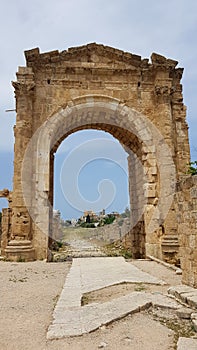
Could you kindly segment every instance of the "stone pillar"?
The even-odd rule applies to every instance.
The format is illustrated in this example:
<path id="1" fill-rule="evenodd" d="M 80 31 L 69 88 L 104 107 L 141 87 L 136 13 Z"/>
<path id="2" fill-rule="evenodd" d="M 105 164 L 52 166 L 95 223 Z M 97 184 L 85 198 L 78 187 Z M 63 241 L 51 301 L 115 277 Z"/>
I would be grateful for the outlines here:
<path id="1" fill-rule="evenodd" d="M 49 181 L 50 185 L 49 194 L 49 202 L 51 205 L 49 209 L 49 239 L 48 243 L 49 249 L 52 249 L 53 243 L 53 242 L 56 238 L 54 236 L 54 225 L 53 208 L 53 199 L 54 181 L 54 155 L 52 151 L 50 154 L 50 177 Z"/>
<path id="2" fill-rule="evenodd" d="M 130 202 L 130 224 L 131 228 L 129 233 L 131 245 L 132 254 L 133 258 L 141 258 L 145 257 L 145 236 L 144 217 L 144 213 L 143 215 L 145 202 L 144 189 L 144 173 L 142 165 L 140 161 L 137 156 L 132 153 L 129 154 L 128 161 L 129 184 Z"/>
<path id="3" fill-rule="evenodd" d="M 171 104 L 172 116 L 173 120 L 174 132 L 173 139 L 175 147 L 175 159 L 177 170 L 178 176 L 187 173 L 187 166 L 190 161 L 190 152 L 188 132 L 188 126 L 186 120 L 186 107 L 183 103 L 182 85 L 180 83 L 181 77 L 182 79 L 183 69 L 179 68 L 174 71 L 173 76 L 173 88 L 171 92 Z"/>
<path id="4" fill-rule="evenodd" d="M 173 70 L 168 79 L 165 80 L 165 86 L 164 83 L 164 74 L 162 70 L 158 68 L 155 80 L 155 100 L 158 106 L 158 113 L 162 110 L 163 119 L 160 126 L 161 127 L 165 128 L 165 134 L 164 139 L 170 150 L 172 159 L 176 168 L 176 173 L 179 174 L 185 171 L 185 167 L 189 159 L 189 146 L 187 128 L 185 120 L 186 114 L 186 110 L 183 104 L 182 87 L 180 83 L 183 71 L 183 69 L 179 69 Z M 174 202 L 173 202 L 165 218 L 160 217 L 160 229 L 158 232 L 158 241 L 160 241 L 161 249 L 158 257 L 168 263 L 179 264 L 179 248 L 177 226 L 177 217 L 174 206 Z M 153 56 L 153 62 L 155 66 L 159 63 L 162 64 L 162 56 L 157 56 L 160 62 L 155 62 Z M 177 63 L 176 61 L 169 61 L 170 66 L 175 67 Z"/>
<path id="5" fill-rule="evenodd" d="M 1 223 L 2 228 L 1 245 L 1 255 L 4 256 L 5 254 L 5 250 L 11 235 L 11 223 L 12 209 L 10 208 L 3 208 L 2 211 L 2 225 Z"/>
<path id="6" fill-rule="evenodd" d="M 12 227 L 11 238 L 5 250 L 5 254 L 7 259 L 15 261 L 30 261 L 34 260 L 34 250 L 31 241 L 31 225 L 32 225 L 30 216 L 23 199 L 23 190 L 21 176 L 21 172 L 24 154 L 29 141 L 32 136 L 32 120 L 33 106 L 34 88 L 33 73 L 31 68 L 23 67 L 19 67 L 19 71 L 17 74 L 17 82 L 12 82 L 15 89 L 16 101 L 16 108 L 17 114 L 15 130 L 15 141 L 14 150 L 15 154 L 14 163 L 14 170 L 12 206 Z M 32 158 L 29 162 L 29 167 L 31 167 Z M 27 170 L 31 173 L 30 169 Z"/>
<path id="7" fill-rule="evenodd" d="M 160 241 L 158 233 L 159 222 L 160 216 L 159 218 L 160 212 L 157 216 L 155 213 L 156 208 L 158 204 L 159 193 L 158 174 L 158 170 L 156 158 L 156 147 L 152 141 L 152 146 L 143 146 L 143 156 L 142 154 L 145 182 L 143 187 L 144 191 L 145 202 L 144 207 L 144 229 L 146 234 L 145 239 L 146 256 L 151 255 L 156 256 L 154 257 L 160 258 L 161 252 L 160 254 L 161 248 Z"/>
<path id="8" fill-rule="evenodd" d="M 0 241 L 1 253 L 2 256 L 5 256 L 5 249 L 10 239 L 11 233 L 11 227 L 12 209 L 12 191 L 11 193 L 8 189 L 4 189 L 0 191 L 0 197 L 2 198 L 6 198 L 8 202 L 8 208 L 3 208 L 2 211 L 1 233 Z"/>
<path id="9" fill-rule="evenodd" d="M 195 288 L 197 288 L 197 175 L 192 176 L 190 175 L 186 175 L 181 178 L 177 184 L 177 191 L 175 199 L 175 207 L 177 211 L 178 215 L 178 227 L 180 250 L 180 257 L 182 272 L 182 283 L 186 284 Z"/>

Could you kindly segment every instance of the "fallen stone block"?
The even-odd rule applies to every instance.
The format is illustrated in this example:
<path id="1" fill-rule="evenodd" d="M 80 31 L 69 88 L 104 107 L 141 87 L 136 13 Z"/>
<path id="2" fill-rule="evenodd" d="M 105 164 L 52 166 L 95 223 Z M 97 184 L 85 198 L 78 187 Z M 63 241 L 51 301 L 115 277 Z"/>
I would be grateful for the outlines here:
<path id="1" fill-rule="evenodd" d="M 192 323 L 195 330 L 197 333 L 197 313 L 192 313 L 191 316 Z"/>
<path id="2" fill-rule="evenodd" d="M 183 307 L 179 309 L 178 308 L 177 313 L 176 311 L 178 317 L 184 319 L 190 319 L 193 312 L 193 310 L 189 308 L 185 307 Z"/>
<path id="3" fill-rule="evenodd" d="M 197 339 L 189 338 L 180 337 L 177 344 L 177 350 L 196 350 L 197 348 Z"/>
<path id="4" fill-rule="evenodd" d="M 153 294 L 152 297 L 152 302 L 153 306 L 162 308 L 167 309 L 176 309 L 180 308 L 180 306 L 177 301 L 167 296 L 160 294 Z"/>
<path id="5" fill-rule="evenodd" d="M 197 319 L 192 319 L 192 323 L 195 331 L 197 332 Z M 196 347 L 196 349 L 197 349 L 197 348 Z"/>
<path id="6" fill-rule="evenodd" d="M 179 300 L 191 306 L 192 307 L 197 308 L 197 289 L 184 285 L 180 285 L 178 286 L 174 286 L 169 288 L 168 290 L 168 294 L 172 295 Z"/>
<path id="7" fill-rule="evenodd" d="M 181 294 L 187 293 L 195 291 L 195 289 L 191 287 L 184 285 L 180 285 L 176 286 L 173 286 L 168 289 L 168 294 L 170 294 L 178 298 Z"/>

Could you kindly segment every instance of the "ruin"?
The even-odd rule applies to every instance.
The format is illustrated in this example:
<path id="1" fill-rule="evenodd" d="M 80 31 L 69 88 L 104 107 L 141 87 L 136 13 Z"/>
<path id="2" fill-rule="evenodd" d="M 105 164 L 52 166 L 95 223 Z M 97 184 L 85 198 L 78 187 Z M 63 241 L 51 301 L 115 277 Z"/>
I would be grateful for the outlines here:
<path id="1" fill-rule="evenodd" d="M 6 222 L 4 226 L 2 252 L 9 260 L 23 259 L 25 261 L 48 258 L 52 226 L 51 219 L 53 211 L 53 177 L 54 157 L 59 145 L 70 134 L 82 129 L 94 129 L 106 131 L 117 139 L 128 153 L 129 185 L 131 216 L 131 225 L 126 241 L 132 247 L 133 257 L 137 258 L 152 255 L 161 259 L 174 262 L 179 260 L 179 217 L 182 213 L 176 195 L 177 183 L 186 172 L 186 167 L 190 160 L 190 153 L 188 137 L 188 127 L 186 121 L 186 108 L 183 103 L 181 79 L 183 72 L 183 68 L 177 68 L 178 62 L 153 53 L 150 61 L 139 56 L 106 46 L 93 43 L 80 47 L 75 47 L 61 52 L 55 51 L 41 54 L 38 48 L 25 51 L 26 67 L 19 67 L 17 74 L 17 81 L 12 83 L 15 90 L 17 118 L 14 133 L 15 137 L 14 178 L 12 201 L 3 217 Z"/>

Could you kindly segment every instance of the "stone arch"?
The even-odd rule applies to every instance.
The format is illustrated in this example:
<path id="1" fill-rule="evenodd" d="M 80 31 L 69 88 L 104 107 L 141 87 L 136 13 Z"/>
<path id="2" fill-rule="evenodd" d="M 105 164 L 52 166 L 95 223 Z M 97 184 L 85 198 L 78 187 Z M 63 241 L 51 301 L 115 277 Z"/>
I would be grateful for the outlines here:
<path id="1" fill-rule="evenodd" d="M 51 190 L 50 176 L 51 170 L 52 155 L 63 139 L 77 130 L 95 128 L 110 132 L 119 140 L 130 153 L 129 157 L 130 167 L 130 178 L 137 177 L 137 182 L 130 181 L 130 194 L 135 193 L 131 200 L 133 226 L 131 232 L 139 220 L 144 223 L 142 231 L 133 233 L 132 240 L 134 256 L 145 256 L 145 241 L 148 246 L 148 235 L 158 228 L 161 213 L 164 217 L 167 205 L 166 198 L 160 198 L 160 213 L 158 218 L 158 209 L 153 200 L 158 201 L 160 196 L 159 187 L 165 179 L 162 175 L 162 170 L 163 164 L 160 164 L 160 157 L 162 153 L 168 152 L 165 156 L 168 163 L 170 162 L 170 154 L 168 149 L 163 140 L 162 136 L 145 116 L 121 103 L 119 100 L 106 96 L 88 95 L 73 100 L 50 117 L 36 132 L 32 138 L 27 148 L 23 162 L 22 181 L 24 198 L 31 217 L 33 219 L 34 233 L 33 242 L 43 242 L 37 249 L 38 258 L 46 253 L 48 243 L 50 215 L 50 203 L 49 199 Z M 30 169 L 29 164 L 30 155 L 33 149 L 34 155 L 31 171 L 27 173 Z M 171 193 L 171 184 L 165 183 L 168 200 Z M 27 183 L 28 179 L 32 184 L 32 177 L 34 173 L 35 179 L 33 186 Z M 171 163 L 168 169 L 171 176 L 173 172 Z M 141 174 L 139 170 L 139 162 L 143 163 Z M 30 186 L 32 190 L 31 197 L 29 193 Z M 145 211 L 146 216 L 141 219 Z M 165 168 L 167 164 L 164 158 Z M 139 225 L 136 229 L 139 231 Z"/>
<path id="2" fill-rule="evenodd" d="M 15 136 L 14 178 L 12 210 L 11 236 L 5 250 L 5 256 L 12 260 L 22 259 L 29 260 L 46 258 L 48 236 L 42 232 L 48 233 L 48 221 L 42 219 L 41 212 L 45 218 L 50 216 L 50 208 L 49 204 L 52 199 L 52 177 L 53 154 L 61 142 L 69 133 L 88 128 L 102 129 L 114 135 L 130 153 L 128 160 L 129 168 L 132 174 L 129 178 L 130 196 L 133 207 L 132 218 L 139 217 L 140 197 L 145 197 L 143 220 L 140 225 L 133 228 L 128 240 L 133 247 L 139 247 L 143 240 L 141 232 L 145 232 L 143 248 L 137 249 L 140 256 L 147 254 L 166 259 L 163 253 L 176 256 L 178 248 L 177 219 L 173 199 L 175 182 L 185 171 L 185 167 L 190 158 L 185 105 L 184 107 L 181 81 L 183 69 L 177 67 L 178 62 L 153 53 L 150 60 L 106 46 L 94 43 L 79 47 L 41 54 L 38 48 L 26 51 L 26 67 L 19 67 L 17 74 L 17 81 L 12 83 L 15 89 L 17 117 L 14 130 Z M 142 163 L 143 172 L 139 170 Z"/>

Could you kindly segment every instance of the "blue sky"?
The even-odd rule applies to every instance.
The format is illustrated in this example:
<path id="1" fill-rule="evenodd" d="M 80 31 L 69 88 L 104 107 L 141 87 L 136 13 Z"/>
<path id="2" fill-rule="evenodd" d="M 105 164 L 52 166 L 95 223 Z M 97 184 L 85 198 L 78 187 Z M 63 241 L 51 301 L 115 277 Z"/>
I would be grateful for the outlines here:
<path id="1" fill-rule="evenodd" d="M 18 66 L 25 65 L 23 50 L 39 47 L 42 52 L 50 51 L 55 49 L 64 50 L 69 47 L 83 45 L 90 42 L 101 43 L 140 55 L 144 58 L 149 58 L 152 52 L 156 52 L 179 61 L 179 66 L 184 68 L 183 82 L 184 102 L 187 107 L 187 119 L 189 126 L 190 142 L 192 159 L 197 159 L 197 143 L 196 139 L 197 121 L 196 87 L 197 75 L 197 47 L 196 43 L 197 31 L 197 2 L 193 0 L 188 1 L 182 0 L 167 0 L 163 2 L 152 0 L 147 1 L 143 0 L 105 0 L 36 0 L 32 1 L 20 0 L 1 0 L 0 23 L 1 34 L 0 39 L 1 52 L 0 57 L 0 178 L 0 188 L 12 188 L 13 164 L 13 126 L 15 122 L 15 112 L 5 113 L 5 109 L 15 109 L 15 102 L 11 80 L 16 80 L 15 75 Z M 101 170 L 101 163 L 88 165 L 84 178 L 90 178 L 89 185 L 83 183 L 83 171 L 81 175 L 81 191 L 87 191 L 91 188 L 90 192 L 97 191 L 96 182 L 101 178 L 92 178 L 93 173 L 110 177 L 106 169 Z M 77 134 L 68 140 L 67 148 L 64 152 L 64 157 L 74 148 L 88 139 L 92 140 L 99 137 L 104 137 L 108 138 L 107 134 L 101 135 L 89 131 Z M 111 172 L 115 186 L 127 176 L 114 164 Z M 65 205 L 67 218 L 77 214 L 70 209 Z M 128 193 L 123 200 L 119 194 L 116 201 L 127 203 Z M 0 208 L 5 205 L 6 201 L 0 200 Z M 63 205 L 57 202 L 60 195 L 55 200 L 57 206 Z M 59 162 L 64 158 L 60 151 Z M 105 161 L 105 167 L 109 166 L 109 162 Z M 61 169 L 61 164 L 57 165 L 57 169 Z M 94 184 L 93 189 L 90 185 L 90 181 Z M 56 170 L 56 178 L 58 178 L 58 170 Z M 56 193 L 59 191 L 56 183 Z M 128 191 L 125 185 L 124 192 Z"/>
<path id="2" fill-rule="evenodd" d="M 84 210 L 93 210 L 97 213 L 103 209 L 109 213 L 113 211 L 123 212 L 128 205 L 129 207 L 128 185 L 127 154 L 117 140 L 105 132 L 90 130 L 89 132 L 85 131 L 80 131 L 71 135 L 61 144 L 55 157 L 55 196 L 54 207 L 61 208 L 62 216 L 67 218 L 67 213 L 71 213 L 72 217 L 79 217 Z"/>

